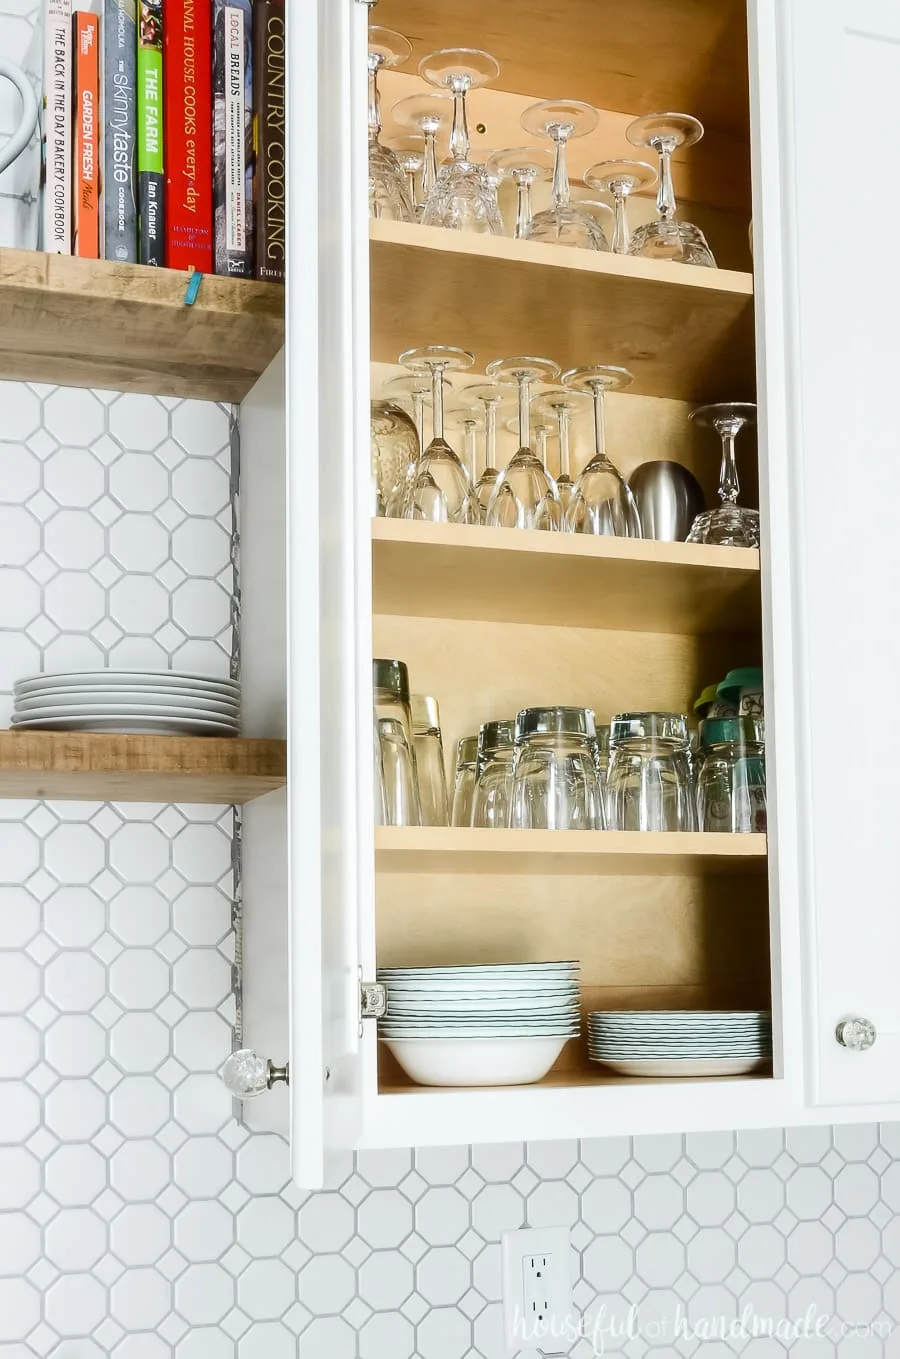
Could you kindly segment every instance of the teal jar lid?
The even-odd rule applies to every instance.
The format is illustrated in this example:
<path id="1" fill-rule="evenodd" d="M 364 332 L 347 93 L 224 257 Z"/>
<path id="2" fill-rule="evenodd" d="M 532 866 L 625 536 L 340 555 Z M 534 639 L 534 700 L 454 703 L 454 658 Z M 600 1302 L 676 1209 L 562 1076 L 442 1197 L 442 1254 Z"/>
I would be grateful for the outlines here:
<path id="1" fill-rule="evenodd" d="M 720 744 L 753 745 L 764 746 L 764 728 L 761 719 L 747 716 L 708 718 L 700 722 L 700 743 L 705 749 Z"/>
<path id="2" fill-rule="evenodd" d="M 728 672 L 725 678 L 717 687 L 717 696 L 733 703 L 737 704 L 742 689 L 763 690 L 763 675 L 762 668 L 757 666 L 733 669 Z"/>
<path id="3" fill-rule="evenodd" d="M 704 687 L 699 696 L 694 703 L 693 707 L 695 712 L 700 712 L 701 708 L 708 708 L 715 701 L 719 687 L 718 683 L 714 683 Z"/>

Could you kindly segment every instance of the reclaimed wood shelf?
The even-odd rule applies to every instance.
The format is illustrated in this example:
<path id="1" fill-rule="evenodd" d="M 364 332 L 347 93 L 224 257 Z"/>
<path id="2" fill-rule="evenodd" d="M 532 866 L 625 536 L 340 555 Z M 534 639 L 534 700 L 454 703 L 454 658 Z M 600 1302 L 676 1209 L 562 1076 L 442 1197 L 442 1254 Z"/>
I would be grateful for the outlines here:
<path id="1" fill-rule="evenodd" d="M 0 797 L 33 799 L 242 804 L 283 786 L 286 781 L 286 743 L 281 740 L 2 730 L 0 734 Z"/>
<path id="2" fill-rule="evenodd" d="M 605 831 L 492 830 L 476 828 L 380 827 L 375 830 L 376 870 L 385 873 L 447 874 L 562 875 L 636 875 L 647 876 L 766 872 L 767 843 L 765 834 L 721 834 L 705 832 L 673 832 L 669 833 Z"/>
<path id="3" fill-rule="evenodd" d="M 187 272 L 4 248 L 0 250 L 0 378 L 231 402 L 241 401 L 284 343 L 284 289 L 278 285 L 204 275 L 194 304 L 186 305 Z"/>
<path id="4" fill-rule="evenodd" d="M 755 399 L 755 348 L 752 274 L 703 268 L 406 223 L 370 221 L 371 357 L 376 362 L 395 363 L 401 350 L 438 341 L 474 352 L 477 372 L 493 359 L 521 351 L 546 356 L 566 368 L 599 361 L 628 367 L 634 375 L 631 393 L 696 401 Z"/>
<path id="5" fill-rule="evenodd" d="M 378 518 L 372 522 L 373 574 L 373 613 L 380 614 L 612 629 L 622 631 L 702 635 L 757 630 L 760 624 L 760 567 L 758 550 L 696 544 L 535 532 Z"/>

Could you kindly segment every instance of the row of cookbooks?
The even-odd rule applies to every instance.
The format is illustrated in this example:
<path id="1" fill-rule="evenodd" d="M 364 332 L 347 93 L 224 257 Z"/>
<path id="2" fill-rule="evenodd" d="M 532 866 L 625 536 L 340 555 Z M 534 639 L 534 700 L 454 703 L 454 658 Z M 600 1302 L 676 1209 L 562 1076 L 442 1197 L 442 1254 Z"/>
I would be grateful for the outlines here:
<path id="1" fill-rule="evenodd" d="M 51 252 L 280 282 L 285 278 L 285 0 L 44 0 L 45 47 L 44 104 L 45 171 L 44 248 Z"/>

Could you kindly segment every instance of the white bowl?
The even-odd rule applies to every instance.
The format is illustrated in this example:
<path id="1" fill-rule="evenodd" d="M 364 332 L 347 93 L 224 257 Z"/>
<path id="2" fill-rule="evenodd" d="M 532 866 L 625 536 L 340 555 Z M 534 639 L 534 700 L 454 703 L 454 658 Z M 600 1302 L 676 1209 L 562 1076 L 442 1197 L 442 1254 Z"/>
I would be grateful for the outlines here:
<path id="1" fill-rule="evenodd" d="M 434 1086 L 504 1086 L 528 1084 L 541 1080 L 550 1070 L 568 1040 L 560 1035 L 528 1038 L 418 1039 L 385 1040 L 386 1045 L 407 1074 L 418 1084 Z"/>

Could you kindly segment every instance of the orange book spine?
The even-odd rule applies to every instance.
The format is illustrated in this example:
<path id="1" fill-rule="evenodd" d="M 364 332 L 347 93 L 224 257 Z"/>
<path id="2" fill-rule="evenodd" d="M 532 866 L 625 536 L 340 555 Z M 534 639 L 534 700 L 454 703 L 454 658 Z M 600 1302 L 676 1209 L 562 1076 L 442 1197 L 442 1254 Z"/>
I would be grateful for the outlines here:
<path id="1" fill-rule="evenodd" d="M 78 257 L 100 258 L 100 110 L 100 65 L 99 52 L 100 30 L 98 15 L 81 11 L 74 14 L 75 102 L 74 118 L 75 130 L 73 150 L 74 252 Z"/>

